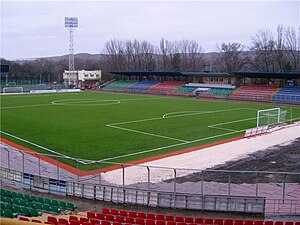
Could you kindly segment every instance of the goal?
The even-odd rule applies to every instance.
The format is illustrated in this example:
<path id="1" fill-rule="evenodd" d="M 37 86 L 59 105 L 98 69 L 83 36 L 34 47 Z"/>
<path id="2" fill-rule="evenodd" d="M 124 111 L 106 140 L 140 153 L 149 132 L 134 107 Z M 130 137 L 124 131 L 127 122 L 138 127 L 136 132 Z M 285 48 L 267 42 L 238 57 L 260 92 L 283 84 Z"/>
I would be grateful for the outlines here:
<path id="1" fill-rule="evenodd" d="M 23 87 L 6 87 L 2 89 L 2 91 L 4 94 L 13 93 L 23 93 Z"/>
<path id="2" fill-rule="evenodd" d="M 286 117 L 287 111 L 279 108 L 270 108 L 272 109 L 258 110 L 257 115 L 257 127 L 267 126 L 274 125 L 287 122 L 286 121 Z"/>

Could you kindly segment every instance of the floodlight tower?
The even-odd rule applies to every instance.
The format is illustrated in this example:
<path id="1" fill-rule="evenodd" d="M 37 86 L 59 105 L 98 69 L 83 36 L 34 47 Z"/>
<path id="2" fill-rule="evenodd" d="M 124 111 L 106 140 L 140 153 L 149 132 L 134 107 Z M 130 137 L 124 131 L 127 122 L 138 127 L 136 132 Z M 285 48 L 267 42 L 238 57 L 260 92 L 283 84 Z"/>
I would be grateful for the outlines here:
<path id="1" fill-rule="evenodd" d="M 73 34 L 73 30 L 78 27 L 78 18 L 76 17 L 65 17 L 65 27 L 68 28 L 69 32 L 69 74 L 68 85 L 70 86 L 71 82 L 70 84 L 71 72 L 75 73 L 74 53 L 74 47 Z M 76 79 L 74 76 L 74 86 L 76 86 Z"/>

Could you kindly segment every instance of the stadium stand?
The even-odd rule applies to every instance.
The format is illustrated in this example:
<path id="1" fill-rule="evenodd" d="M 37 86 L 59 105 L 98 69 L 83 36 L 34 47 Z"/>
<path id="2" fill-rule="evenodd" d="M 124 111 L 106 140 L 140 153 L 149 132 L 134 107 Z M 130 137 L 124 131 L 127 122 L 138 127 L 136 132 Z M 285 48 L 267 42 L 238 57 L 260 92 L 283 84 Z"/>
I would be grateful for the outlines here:
<path id="1" fill-rule="evenodd" d="M 174 90 L 172 94 L 174 95 L 183 96 L 188 96 L 192 95 L 192 94 L 195 90 L 196 88 L 191 86 L 187 86 L 185 85 L 183 86 L 182 86 Z"/>
<path id="2" fill-rule="evenodd" d="M 158 84 L 151 87 L 146 91 L 149 93 L 164 94 L 168 94 L 172 92 L 176 89 L 180 87 L 185 84 L 185 82 L 179 81 L 165 81 L 163 82 Z"/>
<path id="3" fill-rule="evenodd" d="M 80 215 L 49 215 L 45 217 L 34 218 L 32 219 L 28 217 L 23 216 L 19 216 L 18 221 L 23 221 L 35 223 L 39 223 L 61 225 L 196 225 L 200 224 L 211 225 L 300 225 L 300 222 L 286 221 L 274 221 L 258 219 L 239 219 L 202 217 L 180 216 L 177 215 L 148 213 L 146 212 L 140 212 L 131 210 L 129 211 L 122 209 L 120 210 L 112 208 L 102 208 L 101 212 L 95 212 L 89 211 L 85 214 L 86 213 L 80 213 Z"/>
<path id="4" fill-rule="evenodd" d="M 241 99 L 260 100 L 266 100 L 270 99 L 272 95 L 273 95 L 279 90 L 277 85 L 270 85 L 252 84 L 248 84 L 248 85 L 237 88 L 236 90 L 231 93 L 230 98 Z"/>
<path id="5" fill-rule="evenodd" d="M 125 91 L 130 87 L 136 83 L 138 82 L 134 80 L 118 80 L 120 81 L 116 81 L 102 88 L 102 90 L 111 91 Z"/>
<path id="6" fill-rule="evenodd" d="M 270 100 L 274 101 L 291 102 L 300 102 L 300 86 L 286 86 L 282 88 L 272 97 L 272 99 Z"/>
<path id="7" fill-rule="evenodd" d="M 0 197 L 1 203 L 1 216 L 11 218 L 17 217 L 19 215 L 30 217 L 40 216 L 44 213 L 59 214 L 63 211 L 68 210 L 75 210 L 77 207 L 73 203 L 61 201 L 53 200 L 32 195 L 24 194 L 17 192 L 12 191 L 3 189 L 1 189 Z"/>
<path id="8" fill-rule="evenodd" d="M 129 87 L 127 91 L 130 92 L 136 92 L 138 93 L 146 91 L 146 90 L 155 85 L 159 83 L 159 81 L 158 81 L 145 80 L 141 81 L 132 85 L 133 86 Z"/>

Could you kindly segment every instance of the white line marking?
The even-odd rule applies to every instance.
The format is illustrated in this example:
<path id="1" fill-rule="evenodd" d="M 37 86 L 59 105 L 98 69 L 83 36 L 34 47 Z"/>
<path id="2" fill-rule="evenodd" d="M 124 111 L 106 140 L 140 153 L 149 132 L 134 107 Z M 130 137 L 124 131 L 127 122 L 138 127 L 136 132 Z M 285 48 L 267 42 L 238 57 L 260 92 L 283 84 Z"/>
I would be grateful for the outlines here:
<path id="1" fill-rule="evenodd" d="M 145 134 L 145 135 L 157 137 L 162 138 L 173 140 L 185 143 L 189 143 L 189 141 L 178 139 L 166 136 L 154 134 L 146 132 L 144 132 L 136 130 L 125 128 L 115 126 L 111 125 L 107 125 L 105 126 L 113 128 L 127 131 L 141 134 Z"/>
<path id="2" fill-rule="evenodd" d="M 37 107 L 46 106 L 50 106 L 53 104 L 40 104 L 36 105 L 30 105 L 16 106 L 2 107 L 0 107 L 2 109 L 9 109 L 24 108 Z"/>
<path id="3" fill-rule="evenodd" d="M 71 157 L 60 153 L 55 151 L 42 146 L 29 141 L 24 139 L 8 133 L 0 130 L 0 133 L 2 133 L 6 135 L 14 138 L 21 141 L 29 144 L 36 147 L 44 150 L 48 152 L 50 152 L 59 156 L 60 156 L 64 157 L 68 159 L 73 159 L 73 160 L 75 159 Z M 80 162 L 84 164 L 88 164 L 94 161 L 83 159 L 78 159 L 78 162 Z"/>

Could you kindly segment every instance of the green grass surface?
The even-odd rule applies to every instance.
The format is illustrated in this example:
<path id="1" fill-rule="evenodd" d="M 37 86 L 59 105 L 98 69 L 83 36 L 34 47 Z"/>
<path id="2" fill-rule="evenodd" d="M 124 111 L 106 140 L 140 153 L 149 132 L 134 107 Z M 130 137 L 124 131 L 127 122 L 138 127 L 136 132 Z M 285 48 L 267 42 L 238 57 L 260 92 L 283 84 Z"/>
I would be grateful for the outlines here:
<path id="1" fill-rule="evenodd" d="M 83 159 L 96 160 L 107 160 L 117 162 L 128 162 L 134 160 L 205 144 L 238 136 L 244 135 L 244 129 L 256 127 L 256 115 L 258 109 L 274 108 L 274 106 L 229 102 L 196 100 L 187 98 L 152 97 L 154 96 L 99 93 L 90 93 L 42 94 L 36 95 L 13 95 L 1 96 L 1 131 L 8 133 L 67 156 Z M 50 153 L 41 149 L 2 133 L 3 137 L 42 153 Z M 300 107 L 295 107 L 291 112 L 290 108 L 280 107 L 288 110 L 287 119 L 300 117 Z M 80 166 L 85 170 L 98 168 L 96 164 Z M 61 160 L 74 166 L 76 164 L 70 160 Z"/>

